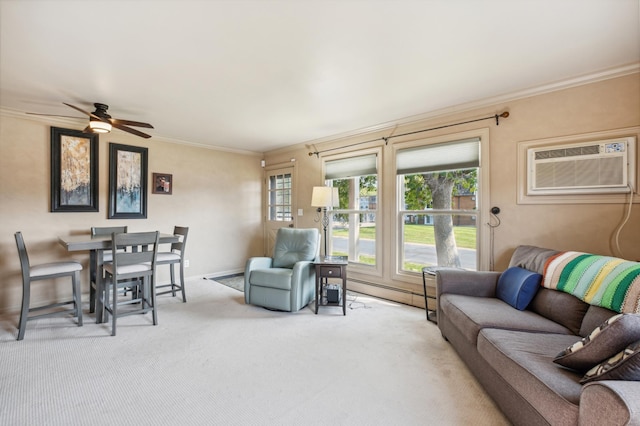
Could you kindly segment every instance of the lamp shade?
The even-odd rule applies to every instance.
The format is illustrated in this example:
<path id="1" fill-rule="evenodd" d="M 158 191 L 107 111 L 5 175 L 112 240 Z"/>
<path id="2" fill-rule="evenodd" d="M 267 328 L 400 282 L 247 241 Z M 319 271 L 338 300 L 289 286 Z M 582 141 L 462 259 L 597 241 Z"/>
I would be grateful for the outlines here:
<path id="1" fill-rule="evenodd" d="M 315 187 L 313 188 L 311 205 L 314 207 L 335 207 L 339 206 L 339 201 L 338 188 L 326 187 L 325 185 L 320 187 Z"/>
<path id="2" fill-rule="evenodd" d="M 96 120 L 91 120 L 89 123 L 89 127 L 93 132 L 100 133 L 107 133 L 111 131 L 112 130 L 112 126 L 110 123 Z"/>

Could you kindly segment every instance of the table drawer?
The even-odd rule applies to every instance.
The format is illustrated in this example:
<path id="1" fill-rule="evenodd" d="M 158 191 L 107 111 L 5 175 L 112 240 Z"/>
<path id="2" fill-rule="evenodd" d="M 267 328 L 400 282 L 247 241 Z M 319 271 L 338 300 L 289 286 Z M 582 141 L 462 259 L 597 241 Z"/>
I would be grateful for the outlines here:
<path id="1" fill-rule="evenodd" d="M 338 266 L 320 266 L 320 275 L 323 277 L 341 277 L 342 268 Z"/>

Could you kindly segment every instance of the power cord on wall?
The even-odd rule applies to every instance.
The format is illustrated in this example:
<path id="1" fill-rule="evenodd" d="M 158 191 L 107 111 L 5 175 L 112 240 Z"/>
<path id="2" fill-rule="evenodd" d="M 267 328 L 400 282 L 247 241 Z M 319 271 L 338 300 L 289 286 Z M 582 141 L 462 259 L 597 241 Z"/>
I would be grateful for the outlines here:
<path id="1" fill-rule="evenodd" d="M 500 207 L 492 207 L 490 211 L 491 216 L 489 221 L 486 225 L 490 227 L 490 254 L 489 265 L 490 271 L 494 271 L 494 232 L 495 228 L 499 227 L 501 223 L 501 219 L 497 216 L 500 212 Z M 495 219 L 496 223 L 495 224 L 491 223 L 491 218 Z"/>
<path id="2" fill-rule="evenodd" d="M 617 228 L 614 234 L 615 249 L 616 253 L 615 253 L 617 257 L 624 258 L 622 251 L 619 244 L 619 236 L 623 228 L 628 221 L 631 214 L 633 203 L 634 194 L 632 186 L 628 183 L 627 185 L 630 191 L 629 202 L 626 215 L 623 220 Z"/>

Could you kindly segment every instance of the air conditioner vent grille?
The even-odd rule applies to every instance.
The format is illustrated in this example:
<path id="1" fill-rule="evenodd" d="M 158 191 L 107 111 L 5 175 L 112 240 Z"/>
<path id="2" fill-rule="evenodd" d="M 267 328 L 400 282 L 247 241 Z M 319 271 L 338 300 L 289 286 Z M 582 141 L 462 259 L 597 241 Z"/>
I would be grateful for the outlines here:
<path id="1" fill-rule="evenodd" d="M 535 152 L 535 160 L 556 158 L 560 158 L 599 154 L 600 152 L 599 145 L 590 145 L 588 146 L 581 146 L 548 150 L 540 151 Z"/>

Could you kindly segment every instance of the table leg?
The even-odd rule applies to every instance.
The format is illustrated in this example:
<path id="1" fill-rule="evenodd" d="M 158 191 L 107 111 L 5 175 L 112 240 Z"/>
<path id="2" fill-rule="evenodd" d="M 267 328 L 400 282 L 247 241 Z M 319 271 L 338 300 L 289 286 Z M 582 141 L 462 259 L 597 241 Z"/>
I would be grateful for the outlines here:
<path id="1" fill-rule="evenodd" d="M 342 275 L 343 284 L 342 289 L 342 299 L 343 315 L 346 315 L 346 300 L 347 292 L 346 294 L 347 289 L 346 282 L 346 272 L 343 272 Z"/>
<path id="2" fill-rule="evenodd" d="M 318 308 L 320 303 L 320 291 L 319 293 L 320 279 L 319 273 L 320 272 L 316 271 L 315 291 L 315 314 L 319 313 L 318 312 Z"/>
<path id="3" fill-rule="evenodd" d="M 102 323 L 104 320 L 104 306 L 103 302 L 104 292 L 104 283 L 102 271 L 102 267 L 104 263 L 104 250 L 96 250 L 95 259 L 96 259 L 95 266 L 96 270 L 95 281 L 96 290 L 95 288 L 95 298 L 94 298 L 96 317 L 96 323 Z"/>
<path id="4" fill-rule="evenodd" d="M 90 250 L 90 260 L 89 264 L 90 268 L 90 283 L 89 312 L 94 314 L 95 310 L 96 281 L 96 276 L 97 272 L 96 267 L 96 250 Z"/>

